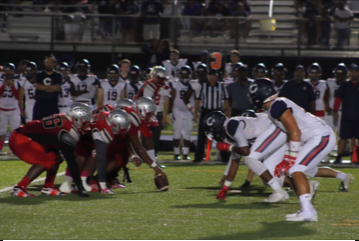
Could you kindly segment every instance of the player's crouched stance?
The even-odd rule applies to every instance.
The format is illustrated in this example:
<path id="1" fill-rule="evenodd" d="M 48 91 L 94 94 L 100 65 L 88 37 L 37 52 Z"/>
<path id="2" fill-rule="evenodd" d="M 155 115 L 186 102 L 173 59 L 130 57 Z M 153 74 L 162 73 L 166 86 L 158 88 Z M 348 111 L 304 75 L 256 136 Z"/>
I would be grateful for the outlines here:
<path id="1" fill-rule="evenodd" d="M 81 103 L 74 103 L 69 108 L 67 113 L 56 114 L 42 119 L 41 121 L 36 120 L 27 123 L 12 132 L 9 138 L 9 145 L 14 154 L 24 161 L 32 166 L 22 180 L 15 186 L 11 192 L 11 196 L 16 197 L 34 197 L 35 195 L 30 194 L 25 190 L 31 182 L 45 171 L 47 172 L 44 186 L 40 192 L 45 195 L 65 195 L 53 186 L 59 165 L 61 162 L 60 151 L 66 160 L 70 172 L 78 189 L 79 196 L 84 197 L 89 197 L 82 184 L 78 164 L 75 157 L 75 147 L 76 143 L 79 139 L 80 133 L 88 132 L 88 126 L 92 116 L 92 110 L 88 105 Z"/>
<path id="2" fill-rule="evenodd" d="M 272 82 L 268 79 L 258 79 L 250 85 L 250 92 L 253 104 L 260 108 L 268 111 L 268 116 L 272 122 L 284 132 L 288 134 L 289 144 L 289 149 L 286 153 L 282 162 L 277 165 L 274 172 L 276 176 L 286 175 L 289 177 L 293 187 L 300 201 L 301 207 L 301 211 L 293 214 L 286 215 L 286 221 L 317 221 L 317 214 L 311 203 L 310 187 L 307 179 L 305 173 L 309 174 L 311 172 L 316 173 L 318 163 L 333 150 L 336 140 L 335 134 L 330 127 L 325 124 L 325 122 L 305 111 L 289 99 L 283 98 L 278 98 Z"/>

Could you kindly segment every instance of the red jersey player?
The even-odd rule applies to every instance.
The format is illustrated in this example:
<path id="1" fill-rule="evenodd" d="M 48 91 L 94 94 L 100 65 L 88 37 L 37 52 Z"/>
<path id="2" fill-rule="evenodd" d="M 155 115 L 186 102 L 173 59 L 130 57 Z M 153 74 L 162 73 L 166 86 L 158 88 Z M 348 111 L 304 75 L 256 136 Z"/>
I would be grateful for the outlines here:
<path id="1" fill-rule="evenodd" d="M 92 116 L 91 108 L 87 105 L 82 103 L 73 103 L 66 114 L 56 114 L 42 119 L 41 121 L 37 120 L 29 122 L 15 130 L 11 134 L 9 138 L 9 145 L 14 154 L 24 161 L 32 165 L 23 179 L 15 186 L 11 192 L 11 196 L 24 197 L 33 197 L 34 195 L 27 193 L 26 189 L 29 184 L 43 172 L 47 170 L 47 174 L 44 186 L 41 191 L 42 194 L 49 195 L 65 195 L 61 192 L 53 187 L 59 165 L 61 161 L 59 157 L 59 151 L 63 154 L 65 158 L 71 174 L 78 189 L 79 196 L 84 197 L 89 196 L 84 189 L 80 177 L 79 168 L 74 155 L 76 142 L 79 141 L 80 133 L 84 133 L 89 130 L 89 122 Z"/>
<path id="2" fill-rule="evenodd" d="M 114 139 L 121 139 L 125 137 L 130 127 L 130 119 L 127 113 L 122 110 L 114 110 L 110 112 L 101 111 L 94 115 L 90 124 L 91 131 L 82 136 L 76 147 L 76 152 L 77 156 L 83 156 L 82 160 L 87 159 L 91 154 L 92 150 L 96 150 L 96 159 L 98 174 L 98 179 L 100 187 L 102 193 L 109 194 L 114 194 L 106 185 L 106 168 L 107 152 L 109 144 L 113 142 Z M 71 183 L 72 179 L 67 176 L 64 182 L 59 189 L 67 193 L 72 191 Z M 92 188 L 86 184 L 87 175 L 82 175 L 83 184 L 87 190 L 92 190 Z M 93 168 L 92 172 L 94 172 Z"/>

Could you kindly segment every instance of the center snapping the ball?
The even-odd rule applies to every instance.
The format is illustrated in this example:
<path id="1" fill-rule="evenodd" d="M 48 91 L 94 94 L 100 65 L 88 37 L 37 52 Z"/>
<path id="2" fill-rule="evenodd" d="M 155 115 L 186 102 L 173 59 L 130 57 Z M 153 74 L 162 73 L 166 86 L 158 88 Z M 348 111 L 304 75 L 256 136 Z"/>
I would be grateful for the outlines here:
<path id="1" fill-rule="evenodd" d="M 167 177 L 162 175 L 163 174 L 158 174 L 160 175 L 155 175 L 154 180 L 156 186 L 158 191 L 167 191 L 168 189 L 169 183 Z"/>

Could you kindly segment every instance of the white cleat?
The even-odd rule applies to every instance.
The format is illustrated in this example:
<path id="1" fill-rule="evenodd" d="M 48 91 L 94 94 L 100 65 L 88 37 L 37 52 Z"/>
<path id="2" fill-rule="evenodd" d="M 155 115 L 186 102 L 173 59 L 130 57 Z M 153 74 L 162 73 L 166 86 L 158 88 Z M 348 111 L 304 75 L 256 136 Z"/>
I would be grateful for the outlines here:
<path id="1" fill-rule="evenodd" d="M 341 182 L 339 189 L 341 191 L 349 191 L 349 187 L 350 185 L 354 180 L 354 178 L 352 174 L 347 174 L 347 176 L 344 181 Z"/>
<path id="2" fill-rule="evenodd" d="M 108 188 L 105 188 L 101 190 L 101 193 L 105 194 L 109 194 L 113 195 L 115 193 L 113 191 Z"/>
<path id="3" fill-rule="evenodd" d="M 318 217 L 316 212 L 313 209 L 313 212 L 304 213 L 302 212 L 297 212 L 295 216 L 291 216 L 295 214 L 292 214 L 286 215 L 286 221 L 303 222 L 309 222 L 318 221 Z M 290 217 L 287 217 L 288 216 Z"/>
<path id="4" fill-rule="evenodd" d="M 319 190 L 319 184 L 320 186 L 319 182 L 312 180 L 310 182 L 309 180 L 310 190 L 311 200 L 313 201 L 316 195 L 318 188 Z"/>
<path id="5" fill-rule="evenodd" d="M 65 182 L 61 184 L 59 188 L 60 191 L 66 193 L 71 193 L 74 189 L 71 184 L 70 184 L 66 182 Z"/>
<path id="6" fill-rule="evenodd" d="M 272 193 L 269 197 L 263 200 L 264 202 L 271 203 L 275 203 L 287 200 L 288 198 L 289 200 L 289 196 L 287 192 L 283 190 L 279 191 L 276 191 Z"/>
<path id="7" fill-rule="evenodd" d="M 293 218 L 297 216 L 301 211 L 298 211 L 298 212 L 290 214 L 288 214 L 284 217 L 286 217 L 286 219 L 291 218 Z"/>

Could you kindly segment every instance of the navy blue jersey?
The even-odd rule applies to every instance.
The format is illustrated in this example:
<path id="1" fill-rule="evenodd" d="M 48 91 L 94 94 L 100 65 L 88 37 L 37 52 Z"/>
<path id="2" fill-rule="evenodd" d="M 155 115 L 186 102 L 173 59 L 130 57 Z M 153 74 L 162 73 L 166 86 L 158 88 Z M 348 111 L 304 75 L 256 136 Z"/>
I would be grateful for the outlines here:
<path id="1" fill-rule="evenodd" d="M 62 76 L 61 74 L 57 72 L 53 72 L 53 74 L 49 75 L 44 71 L 38 71 L 36 74 L 35 79 L 35 83 L 36 83 L 44 85 L 57 85 L 55 84 L 61 85 L 62 81 Z M 59 92 L 49 92 L 37 90 L 35 92 L 35 100 L 37 101 L 49 103 L 57 103 L 58 101 Z"/>

